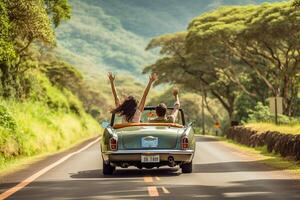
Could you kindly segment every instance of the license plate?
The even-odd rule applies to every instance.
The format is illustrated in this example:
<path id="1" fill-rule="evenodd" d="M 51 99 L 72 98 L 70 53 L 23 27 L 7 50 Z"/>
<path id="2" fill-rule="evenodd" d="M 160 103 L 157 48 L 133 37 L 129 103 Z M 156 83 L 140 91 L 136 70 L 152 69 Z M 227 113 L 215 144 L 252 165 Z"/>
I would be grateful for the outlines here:
<path id="1" fill-rule="evenodd" d="M 146 136 L 148 137 L 143 137 L 141 141 L 143 149 L 144 148 L 154 148 L 158 147 L 158 138 L 156 137 L 150 136 Z"/>
<path id="2" fill-rule="evenodd" d="M 160 162 L 160 158 L 159 155 L 142 155 L 141 158 L 141 162 L 144 163 L 158 163 Z"/>

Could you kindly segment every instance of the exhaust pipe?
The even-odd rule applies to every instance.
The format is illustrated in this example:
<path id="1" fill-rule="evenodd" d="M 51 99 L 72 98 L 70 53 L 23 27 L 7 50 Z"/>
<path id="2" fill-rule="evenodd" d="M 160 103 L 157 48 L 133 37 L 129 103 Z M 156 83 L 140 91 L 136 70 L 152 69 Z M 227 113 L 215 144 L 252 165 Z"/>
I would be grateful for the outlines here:
<path id="1" fill-rule="evenodd" d="M 174 167 L 176 164 L 174 160 L 174 157 L 173 156 L 169 156 L 168 159 L 168 163 L 169 161 L 168 166 L 170 167 Z"/>
<path id="2" fill-rule="evenodd" d="M 129 164 L 127 163 L 122 163 L 121 166 L 123 168 L 128 168 L 129 166 Z"/>

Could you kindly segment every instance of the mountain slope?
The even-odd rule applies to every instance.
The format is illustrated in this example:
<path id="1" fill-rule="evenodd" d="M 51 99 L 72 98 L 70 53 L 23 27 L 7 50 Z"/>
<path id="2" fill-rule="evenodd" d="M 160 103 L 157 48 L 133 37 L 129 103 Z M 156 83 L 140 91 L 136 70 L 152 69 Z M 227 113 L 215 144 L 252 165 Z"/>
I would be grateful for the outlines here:
<path id="1" fill-rule="evenodd" d="M 187 0 L 119 0 L 86 0 L 82 1 L 74 0 L 70 0 L 73 8 L 73 15 L 71 20 L 64 24 L 57 30 L 58 42 L 58 54 L 76 66 L 91 78 L 97 78 L 103 75 L 103 72 L 107 70 L 127 72 L 128 74 L 139 75 L 143 67 L 155 60 L 156 54 L 152 52 L 145 52 L 144 48 L 151 37 L 171 32 L 181 31 L 186 28 L 190 20 L 204 12 L 222 5 L 246 4 L 261 3 L 265 0 Z"/>

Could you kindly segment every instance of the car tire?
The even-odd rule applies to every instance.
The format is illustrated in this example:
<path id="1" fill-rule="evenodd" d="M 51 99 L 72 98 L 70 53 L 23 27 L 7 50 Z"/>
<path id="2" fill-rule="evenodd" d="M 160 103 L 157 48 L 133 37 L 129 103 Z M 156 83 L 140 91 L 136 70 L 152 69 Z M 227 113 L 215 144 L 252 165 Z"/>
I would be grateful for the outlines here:
<path id="1" fill-rule="evenodd" d="M 111 166 L 110 163 L 106 164 L 103 160 L 103 174 L 106 175 L 112 175 L 115 170 L 115 167 Z"/>
<path id="2" fill-rule="evenodd" d="M 193 166 L 191 161 L 190 163 L 185 163 L 181 165 L 182 173 L 192 173 Z"/>

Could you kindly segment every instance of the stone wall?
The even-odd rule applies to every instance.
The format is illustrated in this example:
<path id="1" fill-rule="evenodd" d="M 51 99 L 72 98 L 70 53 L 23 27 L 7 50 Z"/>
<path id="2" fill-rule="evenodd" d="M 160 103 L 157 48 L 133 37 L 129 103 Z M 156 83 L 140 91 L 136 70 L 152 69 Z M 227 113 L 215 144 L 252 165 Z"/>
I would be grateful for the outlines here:
<path id="1" fill-rule="evenodd" d="M 286 134 L 274 131 L 270 131 L 259 133 L 255 130 L 241 126 L 238 126 L 230 128 L 226 135 L 227 138 L 235 141 L 242 144 L 252 147 L 257 147 L 266 146 L 269 153 L 274 153 L 272 152 L 279 154 L 283 157 L 290 157 L 296 160 L 300 160 L 300 135 L 294 134 Z"/>

